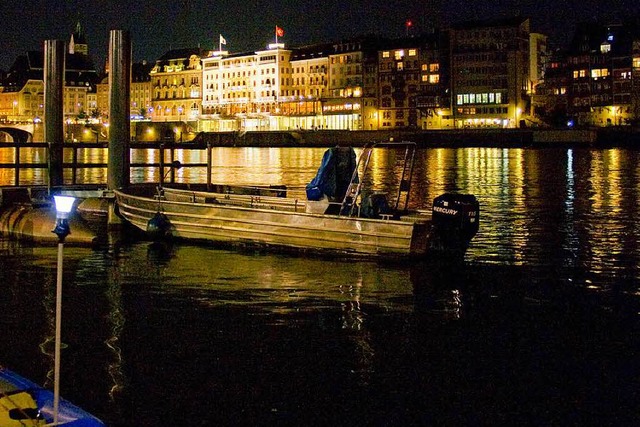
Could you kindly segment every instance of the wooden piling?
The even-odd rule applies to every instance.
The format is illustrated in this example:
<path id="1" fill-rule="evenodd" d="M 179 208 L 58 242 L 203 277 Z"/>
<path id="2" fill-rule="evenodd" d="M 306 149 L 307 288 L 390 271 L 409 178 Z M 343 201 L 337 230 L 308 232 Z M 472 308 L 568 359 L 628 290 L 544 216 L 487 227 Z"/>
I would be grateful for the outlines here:
<path id="1" fill-rule="evenodd" d="M 129 148 L 130 136 L 130 86 L 132 49 L 129 31 L 117 30 L 111 30 L 109 46 L 109 85 L 110 117 L 107 180 L 107 187 L 110 198 L 107 219 L 109 228 L 115 228 L 122 222 L 115 210 L 115 199 L 112 195 L 112 190 L 128 186 L 130 182 L 130 152 Z"/>
<path id="2" fill-rule="evenodd" d="M 51 187 L 59 187 L 63 185 L 63 145 L 64 139 L 63 92 L 65 80 L 65 43 L 61 40 L 45 40 L 44 45 L 45 58 L 44 71 L 44 104 L 45 108 L 44 115 L 45 141 L 49 142 L 48 157 L 48 190 L 51 195 Z"/>
<path id="3" fill-rule="evenodd" d="M 130 131 L 130 90 L 131 68 L 131 39 L 128 31 L 118 30 L 111 30 L 109 48 L 109 88 L 110 110 L 109 145 L 107 183 L 107 189 L 112 190 L 127 186 L 130 181 L 129 165 L 130 161 L 129 147 Z"/>

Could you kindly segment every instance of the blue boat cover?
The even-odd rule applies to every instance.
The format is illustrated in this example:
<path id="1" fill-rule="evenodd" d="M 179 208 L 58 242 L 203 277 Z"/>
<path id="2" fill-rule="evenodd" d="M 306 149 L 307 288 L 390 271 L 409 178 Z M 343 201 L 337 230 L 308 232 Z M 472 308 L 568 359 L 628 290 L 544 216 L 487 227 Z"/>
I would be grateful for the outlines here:
<path id="1" fill-rule="evenodd" d="M 355 150 L 351 147 L 332 147 L 325 152 L 320 166 L 316 175 L 313 179 L 306 187 L 306 192 L 308 200 L 316 201 L 322 199 L 324 195 L 331 201 L 342 201 L 345 195 L 357 165 Z"/>
<path id="2" fill-rule="evenodd" d="M 5 368 L 0 367 L 0 418 L 3 426 L 15 426 L 32 425 L 42 425 L 53 422 L 54 402 L 54 393 L 23 377 Z M 104 423 L 84 410 L 61 398 L 59 402 L 58 415 L 59 425 L 67 427 L 105 427 Z"/>

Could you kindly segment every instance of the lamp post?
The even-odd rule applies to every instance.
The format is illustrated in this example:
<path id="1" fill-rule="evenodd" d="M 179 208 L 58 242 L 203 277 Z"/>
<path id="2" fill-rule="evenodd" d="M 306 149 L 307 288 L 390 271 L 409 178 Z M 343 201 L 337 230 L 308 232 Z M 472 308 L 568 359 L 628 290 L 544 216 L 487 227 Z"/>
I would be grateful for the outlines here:
<path id="1" fill-rule="evenodd" d="M 65 239 L 70 233 L 68 218 L 72 208 L 75 198 L 68 196 L 54 196 L 56 211 L 56 224 L 52 232 L 58 236 L 57 276 L 56 287 L 56 301 L 55 334 L 54 367 L 54 401 L 53 405 L 54 419 L 53 424 L 57 426 L 58 420 L 59 399 L 60 367 L 61 333 L 62 297 L 63 250 Z"/>

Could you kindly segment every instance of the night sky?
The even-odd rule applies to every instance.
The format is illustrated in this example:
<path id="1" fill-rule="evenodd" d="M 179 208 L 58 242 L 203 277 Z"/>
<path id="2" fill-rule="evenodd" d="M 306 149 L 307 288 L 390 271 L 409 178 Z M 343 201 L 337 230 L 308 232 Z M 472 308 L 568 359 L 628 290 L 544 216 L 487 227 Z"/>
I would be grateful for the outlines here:
<path id="1" fill-rule="evenodd" d="M 273 42 L 275 25 L 282 27 L 286 33 L 280 40 L 290 47 L 312 43 L 338 40 L 352 36 L 373 33 L 389 36 L 401 36 L 405 34 L 405 21 L 412 19 L 416 33 L 432 25 L 443 27 L 466 20 L 519 15 L 531 17 L 532 30 L 550 35 L 552 41 L 562 46 L 569 40 L 577 22 L 593 20 L 597 17 L 609 22 L 640 13 L 640 2 L 636 0 L 565 0 L 512 1 L 504 0 L 477 0 L 473 1 L 453 0 L 305 0 L 273 2 L 218 0 L 133 0 L 125 1 L 103 0 L 92 2 L 73 0 L 0 0 L 0 69 L 7 70 L 18 56 L 29 50 L 41 49 L 43 41 L 49 39 L 68 39 L 79 20 L 86 33 L 90 52 L 99 68 L 103 65 L 108 47 L 109 30 L 130 30 L 132 39 L 134 61 L 146 60 L 153 61 L 172 48 L 190 47 L 217 48 L 220 33 L 227 39 L 227 51 L 236 52 L 260 49 Z"/>

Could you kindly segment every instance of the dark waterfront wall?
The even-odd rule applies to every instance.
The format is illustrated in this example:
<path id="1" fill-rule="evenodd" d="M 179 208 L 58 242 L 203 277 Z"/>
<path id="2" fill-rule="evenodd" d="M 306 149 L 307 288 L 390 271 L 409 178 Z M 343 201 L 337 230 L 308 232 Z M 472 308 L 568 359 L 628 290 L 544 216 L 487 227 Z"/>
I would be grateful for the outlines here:
<path id="1" fill-rule="evenodd" d="M 601 129 L 558 130 L 554 129 L 477 129 L 451 130 L 414 130 L 370 131 L 326 130 L 231 132 L 208 132 L 194 133 L 190 139 L 184 141 L 218 146 L 295 147 L 321 147 L 339 145 L 348 145 L 359 146 L 378 141 L 413 141 L 420 145 L 456 147 L 484 146 L 501 147 L 561 145 L 640 145 L 640 131 L 632 129 L 605 128 Z M 160 128 L 167 124 L 158 124 L 159 128 L 154 134 L 163 134 Z M 138 130 L 134 134 L 144 135 L 148 133 Z M 163 142 L 178 142 L 169 137 Z M 147 128 L 156 124 L 142 124 Z M 137 138 L 142 142 L 144 138 Z"/>

